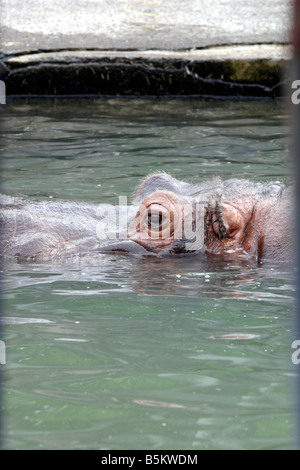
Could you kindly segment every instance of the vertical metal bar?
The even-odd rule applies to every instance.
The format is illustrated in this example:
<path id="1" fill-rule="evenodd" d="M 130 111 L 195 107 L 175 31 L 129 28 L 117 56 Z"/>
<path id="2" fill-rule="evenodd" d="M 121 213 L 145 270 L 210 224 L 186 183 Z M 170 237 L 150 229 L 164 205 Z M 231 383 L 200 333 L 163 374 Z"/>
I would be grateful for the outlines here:
<path id="1" fill-rule="evenodd" d="M 0 360 L 0 450 L 2 450 L 3 432 L 3 427 L 2 396 L 3 372 Z M 3 337 L 2 322 L 1 324 L 2 312 L 2 262 L 0 259 L 0 341 Z M 0 95 L 0 146 L 2 143 L 2 116 L 5 99 L 3 101 L 3 96 Z M 1 81 L 2 77 L 3 78 L 2 74 L 1 65 L 0 61 L 0 83 L 5 83 Z M 0 237 L 2 237 L 2 228 L 0 223 Z M 0 178 L 0 185 L 2 184 L 2 180 Z M 0 166 L 0 173 L 2 176 L 1 168 Z M 3 85 L 2 87 L 2 93 L 3 91 Z M 0 93 L 1 95 L 1 88 Z M 0 165 L 1 167 L 1 160 Z M 5 89 L 4 92 L 5 94 Z M 1 193 L 1 188 L 0 191 Z"/>
<path id="2" fill-rule="evenodd" d="M 300 104 L 294 103 L 293 109 L 294 109 L 293 115 L 294 121 L 294 140 L 293 144 L 294 152 L 293 159 L 294 157 L 294 166 L 296 177 L 296 238 L 298 277 L 297 303 L 296 320 L 296 335 L 297 340 L 300 340 L 300 236 L 299 238 L 300 230 Z M 300 80 L 300 0 L 294 0 L 293 36 L 294 61 L 293 68 L 293 80 Z M 296 445 L 299 450 L 300 448 L 300 369 L 300 364 L 297 367 L 297 398 L 298 402 L 297 417 L 297 441 Z"/>
<path id="3" fill-rule="evenodd" d="M 2 372 L 3 365 L 2 367 L 0 363 L 0 450 L 2 450 L 3 432 L 3 427 L 2 396 L 3 370 Z M 0 259 L 0 341 L 3 337 L 2 333 L 3 333 L 1 320 L 2 316 L 2 262 Z M 3 96 L 0 95 L 0 146 L 2 143 L 2 117 L 3 107 L 5 99 L 3 101 Z M 0 84 L 3 83 L 2 80 L 3 76 L 1 66 L 1 60 L 0 63 Z M 2 228 L 0 223 L 0 237 L 2 237 Z M 0 174 L 2 174 L 1 161 L 0 162 Z M 2 92 L 0 88 L 0 94 L 3 92 L 3 85 L 2 87 Z M 0 177 L 0 185 L 3 183 Z M 5 94 L 5 89 L 4 92 Z M 1 188 L 0 191 L 1 193 Z"/>

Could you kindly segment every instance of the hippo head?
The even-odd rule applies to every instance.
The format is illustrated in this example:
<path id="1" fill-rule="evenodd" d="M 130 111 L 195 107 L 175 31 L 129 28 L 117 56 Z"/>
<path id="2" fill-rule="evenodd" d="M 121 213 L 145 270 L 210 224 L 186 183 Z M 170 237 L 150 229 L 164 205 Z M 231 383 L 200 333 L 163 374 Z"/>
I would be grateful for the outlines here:
<path id="1" fill-rule="evenodd" d="M 130 240 L 143 247 L 148 253 L 159 254 L 182 253 L 204 251 L 211 254 L 222 255 L 226 254 L 248 256 L 253 255 L 259 260 L 269 254 L 274 258 L 280 258 L 282 253 L 286 251 L 287 237 L 283 235 L 282 224 L 286 217 L 289 202 L 287 198 L 283 197 L 284 185 L 278 182 L 266 183 L 253 183 L 249 181 L 233 179 L 225 181 L 218 178 L 212 181 L 195 184 L 189 184 L 178 180 L 165 173 L 159 173 L 147 177 L 138 188 L 132 202 L 137 208 L 135 215 L 129 226 L 128 233 Z"/>
<path id="2" fill-rule="evenodd" d="M 149 254 L 159 256 L 174 254 L 195 253 L 235 257 L 239 256 L 254 256 L 259 261 L 263 259 L 282 260 L 293 259 L 294 221 L 293 186 L 286 186 L 280 182 L 256 183 L 245 180 L 232 179 L 223 181 L 219 178 L 197 184 L 190 184 L 176 179 L 165 173 L 158 173 L 148 177 L 139 185 L 131 205 L 122 202 L 117 206 L 55 201 L 31 201 L 24 198 L 1 197 L 2 236 L 0 240 L 0 255 L 21 260 L 49 260 L 62 257 L 100 252 L 114 252 L 138 255 Z"/>

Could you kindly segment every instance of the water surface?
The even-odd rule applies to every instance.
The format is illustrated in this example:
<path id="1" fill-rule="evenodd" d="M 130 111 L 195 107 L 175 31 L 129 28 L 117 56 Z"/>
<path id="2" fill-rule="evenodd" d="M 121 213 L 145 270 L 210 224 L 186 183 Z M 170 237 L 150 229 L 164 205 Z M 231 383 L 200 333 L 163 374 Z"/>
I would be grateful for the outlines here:
<path id="1" fill-rule="evenodd" d="M 255 261 L 208 260 L 202 254 L 161 259 L 110 255 L 101 255 L 74 260 L 59 260 L 50 264 L 6 264 L 3 285 L 4 330 L 2 334 L 7 346 L 7 364 L 3 368 L 4 448 L 11 449 L 285 449 L 294 447 L 294 367 L 291 362 L 294 286 L 292 267 L 281 264 L 257 265 Z M 287 158 L 288 134 L 285 109 L 279 101 L 239 102 L 192 100 L 11 100 L 5 108 L 2 156 L 2 193 L 44 199 L 63 199 L 116 204 L 120 195 L 131 197 L 142 178 L 155 171 L 167 171 L 175 177 L 191 182 L 199 182 L 217 176 L 250 178 L 256 181 L 284 180 L 290 176 Z"/>

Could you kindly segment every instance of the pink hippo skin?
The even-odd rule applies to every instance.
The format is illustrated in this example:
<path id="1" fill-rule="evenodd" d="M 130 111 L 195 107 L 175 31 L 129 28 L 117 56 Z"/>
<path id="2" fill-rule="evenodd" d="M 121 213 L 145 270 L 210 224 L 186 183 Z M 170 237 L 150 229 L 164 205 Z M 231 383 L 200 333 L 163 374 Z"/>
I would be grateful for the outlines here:
<path id="1" fill-rule="evenodd" d="M 137 255 L 150 255 L 159 256 L 189 253 L 206 253 L 207 256 L 230 257 L 251 257 L 260 262 L 264 260 L 283 261 L 293 260 L 294 254 L 294 191 L 292 185 L 288 186 L 280 182 L 256 183 L 245 180 L 232 179 L 223 181 L 218 178 L 214 180 L 197 184 L 191 184 L 180 181 L 165 173 L 157 173 L 147 177 L 137 189 L 131 205 L 127 207 L 56 201 L 35 201 L 7 196 L 1 196 L 1 224 L 2 228 L 1 247 L 1 255 L 19 261 L 39 261 L 44 262 L 71 256 L 80 256 L 101 253 L 123 253 Z"/>

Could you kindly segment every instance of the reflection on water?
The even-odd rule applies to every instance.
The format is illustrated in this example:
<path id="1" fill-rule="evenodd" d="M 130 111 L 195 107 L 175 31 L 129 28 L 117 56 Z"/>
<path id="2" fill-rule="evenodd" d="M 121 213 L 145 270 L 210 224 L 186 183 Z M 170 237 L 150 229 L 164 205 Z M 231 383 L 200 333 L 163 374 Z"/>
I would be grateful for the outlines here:
<path id="1" fill-rule="evenodd" d="M 293 327 L 294 272 L 291 266 L 270 263 L 261 265 L 247 259 L 238 261 L 202 255 L 187 255 L 164 258 L 103 255 L 61 260 L 48 264 L 6 264 L 3 282 L 4 338 L 7 349 L 7 362 L 4 372 L 4 448 L 37 449 L 159 449 L 290 448 L 294 446 L 293 391 L 294 370 L 290 359 Z M 3 175 L 2 192 L 44 199 L 55 198 L 116 204 L 120 195 L 131 196 L 141 179 L 151 172 L 162 170 L 189 182 L 203 181 L 220 173 L 224 177 L 247 177 L 257 180 L 284 179 L 290 173 L 286 162 L 287 132 L 283 124 L 284 110 L 280 102 L 227 102 L 192 100 L 48 100 L 36 101 L 14 100 L 6 106 L 4 116 L 5 146 L 2 156 Z"/>
<path id="2" fill-rule="evenodd" d="M 70 294 L 69 285 L 74 296 L 77 292 L 71 283 L 75 283 L 84 288 L 77 291 L 81 295 L 93 295 L 116 292 L 135 292 L 139 294 L 163 296 L 179 296 L 197 298 L 231 298 L 255 300 L 273 299 L 278 302 L 282 301 L 293 300 L 295 291 L 294 280 L 294 271 L 289 264 L 268 262 L 259 266 L 255 260 L 246 260 L 240 259 L 238 266 L 236 258 L 234 264 L 228 260 L 221 259 L 217 256 L 208 257 L 204 254 L 188 254 L 161 258 L 147 256 L 139 258 L 127 256 L 95 255 L 81 259 L 57 261 L 46 266 L 42 264 L 21 264 L 11 263 L 6 266 L 10 274 L 2 280 L 4 288 L 11 289 L 46 284 L 65 284 L 67 288 L 66 295 Z M 64 295 L 64 289 L 54 291 Z"/>

